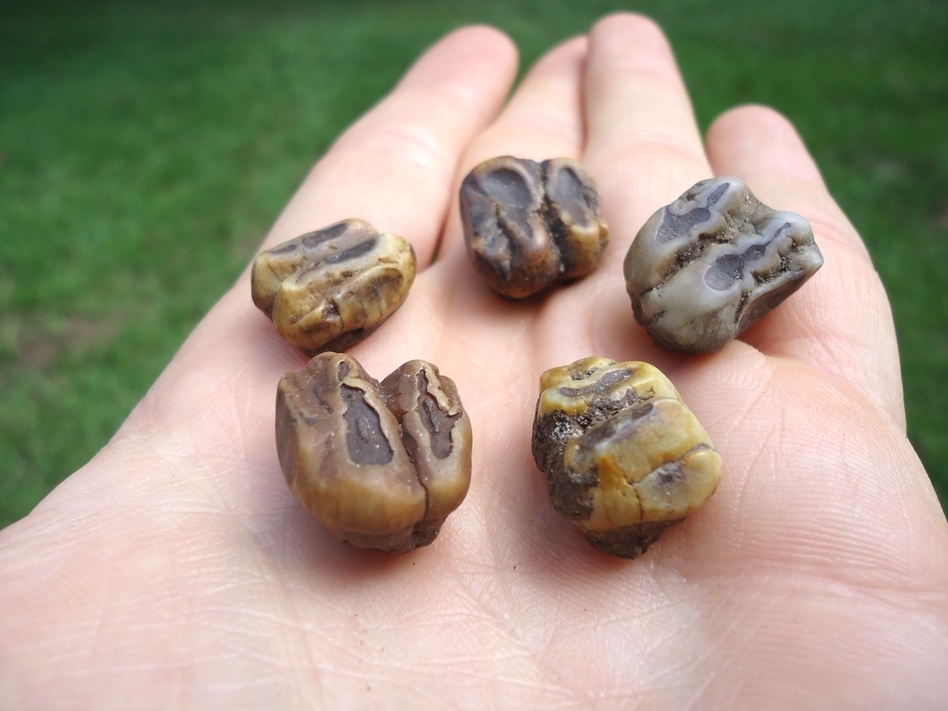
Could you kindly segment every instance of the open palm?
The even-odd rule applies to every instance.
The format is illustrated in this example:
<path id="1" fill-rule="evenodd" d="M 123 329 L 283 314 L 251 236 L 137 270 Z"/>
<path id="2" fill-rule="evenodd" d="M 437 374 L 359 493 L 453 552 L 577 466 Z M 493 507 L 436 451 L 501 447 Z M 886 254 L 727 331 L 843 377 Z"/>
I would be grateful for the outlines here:
<path id="1" fill-rule="evenodd" d="M 727 708 L 930 707 L 948 698 L 948 524 L 906 436 L 897 351 L 887 300 L 863 244 L 831 199 L 802 143 L 786 120 L 761 106 L 735 109 L 716 120 L 703 143 L 672 56 L 660 31 L 644 18 L 616 14 L 542 58 L 508 100 L 517 60 L 509 39 L 488 28 L 465 28 L 447 37 L 425 54 L 387 98 L 343 135 L 312 172 L 266 239 L 268 246 L 340 219 L 359 217 L 413 242 L 421 271 L 405 304 L 377 333 L 350 351 L 378 379 L 413 357 L 430 360 L 456 382 L 474 427 L 474 465 L 470 493 L 433 545 L 403 556 L 360 550 L 333 541 L 291 496 L 278 469 L 273 434 L 275 386 L 281 374 L 306 364 L 252 305 L 247 273 L 207 316 L 110 444 L 25 519 L 0 533 L 0 704 L 15 708 L 178 708 L 520 707 Z M 633 562 L 592 550 L 579 530 L 554 513 L 530 453 L 530 432 L 540 372 L 589 355 L 651 362 L 669 375 L 716 443 L 725 463 L 721 485 L 704 508 Z M 658 351 L 633 320 L 620 267 L 635 232 L 653 211 L 710 175 L 739 175 L 765 203 L 809 218 L 826 265 L 803 289 L 718 354 L 689 357 Z M 565 155 L 580 159 L 598 183 L 612 237 L 603 261 L 591 277 L 520 303 L 501 300 L 482 284 L 465 257 L 456 197 L 462 176 L 479 161 L 505 153 L 538 160 Z"/>

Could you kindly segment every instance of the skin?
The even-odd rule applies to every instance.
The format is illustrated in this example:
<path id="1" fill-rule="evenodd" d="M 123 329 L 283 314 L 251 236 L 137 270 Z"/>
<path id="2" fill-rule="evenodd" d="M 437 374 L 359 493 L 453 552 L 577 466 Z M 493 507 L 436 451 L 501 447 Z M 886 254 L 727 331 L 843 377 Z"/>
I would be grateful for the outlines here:
<path id="1" fill-rule="evenodd" d="M 283 342 L 251 302 L 247 272 L 212 309 L 110 443 L 23 519 L 0 533 L 0 697 L 7 708 L 336 708 L 376 706 L 442 708 L 935 708 L 948 701 L 948 524 L 906 433 L 896 340 L 887 298 L 858 235 L 830 196 L 800 138 L 785 118 L 759 105 L 736 108 L 717 118 L 703 141 L 667 41 L 650 20 L 615 14 L 543 56 L 505 105 L 516 70 L 516 53 L 508 38 L 486 27 L 459 29 L 429 50 L 382 102 L 347 131 L 314 168 L 266 238 L 266 246 L 354 215 L 412 240 L 421 269 L 406 304 L 372 337 L 351 350 L 370 373 L 384 374 L 411 358 L 426 358 L 455 380 L 474 426 L 474 470 L 470 493 L 433 545 L 405 556 L 355 550 L 332 540 L 293 498 L 279 472 L 273 438 L 275 384 L 284 372 L 302 368 L 306 357 Z M 530 454 L 530 431 L 540 372 L 589 355 L 650 361 L 666 373 L 716 442 L 725 463 L 721 486 L 705 507 L 634 562 L 601 555 L 552 510 Z M 690 357 L 658 351 L 633 321 L 620 270 L 625 250 L 646 217 L 699 179 L 726 173 L 742 177 L 765 204 L 802 213 L 813 225 L 826 265 L 803 289 L 718 354 Z M 612 238 L 602 265 L 588 279 L 523 303 L 504 302 L 482 285 L 465 257 L 455 195 L 461 179 L 477 162 L 507 153 L 539 160 L 560 155 L 581 159 L 599 184 Z"/>

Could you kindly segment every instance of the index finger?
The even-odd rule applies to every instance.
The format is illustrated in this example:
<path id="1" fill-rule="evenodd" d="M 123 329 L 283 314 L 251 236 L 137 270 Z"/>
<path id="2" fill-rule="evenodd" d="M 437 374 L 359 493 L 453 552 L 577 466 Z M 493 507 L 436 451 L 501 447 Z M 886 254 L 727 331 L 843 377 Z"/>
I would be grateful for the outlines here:
<path id="1" fill-rule="evenodd" d="M 708 151 L 716 172 L 741 176 L 761 200 L 777 209 L 791 210 L 807 217 L 824 257 L 824 266 L 802 289 L 740 337 L 766 354 L 799 359 L 856 385 L 904 429 L 905 421 L 898 353 L 893 321 L 885 291 L 861 238 L 831 197 L 811 156 L 793 126 L 775 111 L 754 105 L 726 112 L 710 128 L 707 139 Z"/>

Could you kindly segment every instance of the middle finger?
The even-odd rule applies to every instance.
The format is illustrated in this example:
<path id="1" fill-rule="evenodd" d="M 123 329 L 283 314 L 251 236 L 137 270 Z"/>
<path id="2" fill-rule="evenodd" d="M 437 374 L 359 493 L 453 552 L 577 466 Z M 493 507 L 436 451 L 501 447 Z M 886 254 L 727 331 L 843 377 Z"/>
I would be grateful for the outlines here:
<path id="1" fill-rule="evenodd" d="M 588 125 L 588 142 L 584 162 L 601 187 L 604 213 L 611 226 L 613 254 L 624 255 L 635 234 L 653 212 L 674 199 L 698 180 L 712 176 L 689 98 L 670 47 L 661 30 L 647 18 L 619 13 L 601 20 L 590 33 L 590 48 L 585 77 L 585 103 Z"/>

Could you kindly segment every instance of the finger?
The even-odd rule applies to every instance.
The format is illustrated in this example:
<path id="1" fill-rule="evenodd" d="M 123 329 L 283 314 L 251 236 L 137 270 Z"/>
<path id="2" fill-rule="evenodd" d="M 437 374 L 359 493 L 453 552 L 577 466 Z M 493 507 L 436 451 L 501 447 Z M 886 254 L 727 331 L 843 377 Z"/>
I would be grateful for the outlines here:
<path id="1" fill-rule="evenodd" d="M 387 97 L 351 127 L 315 166 L 272 229 L 265 247 L 346 218 L 361 217 L 379 229 L 403 235 L 412 242 L 421 265 L 431 259 L 447 208 L 459 157 L 473 135 L 493 118 L 502 105 L 516 74 L 516 51 L 510 40 L 498 31 L 483 27 L 470 27 L 453 32 L 426 52 Z M 160 419 L 167 412 L 202 412 L 204 403 L 222 400 L 211 388 L 229 388 L 244 395 L 251 389 L 252 411 L 273 411 L 273 384 L 282 372 L 299 369 L 306 358 L 279 338 L 267 318 L 256 309 L 249 297 L 249 271 L 219 302 L 190 337 L 138 412 L 137 420 L 147 423 Z M 187 430 L 187 421 L 176 425 Z"/>
<path id="2" fill-rule="evenodd" d="M 587 43 L 584 36 L 565 41 L 540 59 L 527 75 L 495 122 L 473 141 L 463 158 L 455 186 L 459 186 L 462 178 L 475 166 L 487 159 L 507 154 L 539 161 L 554 157 L 578 157 L 582 149 L 583 126 L 580 86 Z M 443 247 L 444 258 L 464 252 L 457 196 L 455 192 Z"/>
<path id="3" fill-rule="evenodd" d="M 644 17 L 628 14 L 615 14 L 596 23 L 590 34 L 590 46 L 585 78 L 585 107 L 589 132 L 584 162 L 600 187 L 605 215 L 611 226 L 612 257 L 621 259 L 639 228 L 655 210 L 671 201 L 698 180 L 709 176 L 710 172 L 688 94 L 667 40 L 659 27 Z"/>
<path id="4" fill-rule="evenodd" d="M 707 134 L 707 150 L 716 174 L 732 174 L 745 180 L 760 200 L 775 209 L 795 211 L 808 219 L 824 257 L 824 266 L 804 287 L 742 335 L 741 339 L 769 354 L 799 359 L 842 377 L 863 389 L 882 409 L 904 427 L 904 413 L 897 346 L 891 313 L 885 291 L 858 234 L 829 194 L 815 164 L 793 126 L 782 115 L 763 107 L 748 106 L 729 111 L 716 120 Z"/>
<path id="5" fill-rule="evenodd" d="M 583 130 L 580 103 L 580 84 L 586 41 L 579 37 L 554 48 L 531 68 L 499 116 L 468 148 L 454 183 L 452 212 L 438 261 L 413 287 L 411 297 L 387 326 L 372 337 L 358 353 L 367 368 L 383 361 L 396 362 L 410 354 L 438 363 L 443 373 L 455 380 L 474 427 L 473 480 L 468 499 L 456 522 L 465 527 L 468 541 L 495 540 L 492 527 L 512 513 L 510 501 L 536 491 L 538 479 L 507 476 L 521 466 L 533 467 L 528 443 L 535 399 L 531 341 L 527 325 L 535 309 L 529 304 L 515 304 L 500 298 L 484 286 L 467 262 L 458 214 L 457 187 L 470 168 L 482 161 L 503 154 L 540 160 L 555 156 L 576 156 L 581 152 Z"/>
<path id="6" fill-rule="evenodd" d="M 688 95 L 669 45 L 660 28 L 645 17 L 622 13 L 603 18 L 591 30 L 585 67 L 583 100 L 587 131 L 583 162 L 599 186 L 605 219 L 609 225 L 610 241 L 598 269 L 590 276 L 550 299 L 537 330 L 546 335 L 543 345 L 562 358 L 582 345 L 596 354 L 623 359 L 631 357 L 650 359 L 662 368 L 670 357 L 654 348 L 634 322 L 625 290 L 621 265 L 633 237 L 653 212 L 710 173 Z M 574 323 L 582 326 L 583 338 L 565 337 L 564 330 L 575 328 Z"/>
<path id="7" fill-rule="evenodd" d="M 517 58 L 515 47 L 505 35 L 488 27 L 466 27 L 447 36 L 426 52 L 386 98 L 344 133 L 313 169 L 271 231 L 265 247 L 346 218 L 359 217 L 373 224 L 378 230 L 398 233 L 413 243 L 420 265 L 426 265 L 433 255 L 451 193 L 459 155 L 473 135 L 492 119 L 500 108 L 515 77 Z"/>

